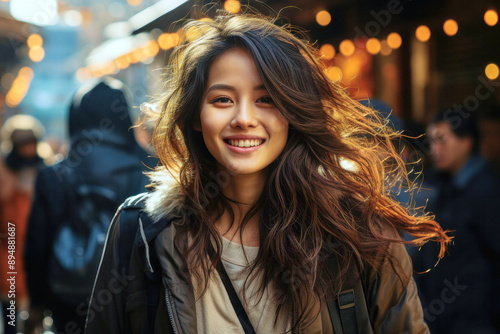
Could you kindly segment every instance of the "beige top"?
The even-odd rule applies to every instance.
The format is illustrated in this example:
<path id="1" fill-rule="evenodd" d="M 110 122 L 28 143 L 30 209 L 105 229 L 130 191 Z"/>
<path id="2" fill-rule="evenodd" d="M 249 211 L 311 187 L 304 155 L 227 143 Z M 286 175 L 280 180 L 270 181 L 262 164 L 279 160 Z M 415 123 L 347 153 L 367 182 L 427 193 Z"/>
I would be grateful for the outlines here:
<path id="1" fill-rule="evenodd" d="M 258 247 L 249 247 L 234 243 L 223 238 L 222 262 L 227 273 L 232 282 L 233 286 L 243 305 L 256 334 L 283 333 L 290 329 L 291 319 L 280 316 L 275 328 L 274 323 L 276 311 L 276 306 L 271 297 L 270 290 L 266 288 L 261 299 L 257 293 L 259 276 L 247 283 L 247 289 L 244 295 L 243 287 L 245 280 L 249 274 L 247 268 L 255 259 L 258 253 Z M 197 328 L 199 333 L 220 334 L 243 334 L 244 332 L 231 303 L 225 288 L 217 272 L 215 272 L 204 295 L 196 301 Z M 321 321 L 321 317 L 317 317 L 313 324 L 306 329 L 305 333 L 318 334 L 323 333 Z M 195 296 L 199 296 L 195 283 Z"/>
<path id="2" fill-rule="evenodd" d="M 267 287 L 261 299 L 254 295 L 258 287 L 256 278 L 247 284 L 247 290 L 245 294 L 246 299 L 244 299 L 243 288 L 245 280 L 248 275 L 248 267 L 255 259 L 258 253 L 259 247 L 244 247 L 245 253 L 243 251 L 243 246 L 222 238 L 223 243 L 222 260 L 225 269 L 242 304 L 256 333 L 284 333 L 286 325 L 282 321 L 277 324 L 277 328 L 273 329 L 276 307 L 269 296 Z M 225 288 L 217 272 L 214 272 L 210 281 L 206 292 L 196 303 L 196 310 L 198 333 L 222 334 L 243 334 L 244 332 L 231 303 Z M 195 290 L 195 296 L 199 297 L 199 293 L 196 288 L 196 284 L 194 284 Z"/>

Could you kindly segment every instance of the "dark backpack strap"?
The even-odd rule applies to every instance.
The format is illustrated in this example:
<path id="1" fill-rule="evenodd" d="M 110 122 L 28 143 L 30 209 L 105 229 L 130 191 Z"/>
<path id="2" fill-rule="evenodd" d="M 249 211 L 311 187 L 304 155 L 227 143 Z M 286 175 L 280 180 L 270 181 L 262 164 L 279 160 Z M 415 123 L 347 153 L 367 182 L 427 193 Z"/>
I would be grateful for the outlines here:
<path id="1" fill-rule="evenodd" d="M 138 221 L 140 213 L 140 208 L 128 208 L 122 210 L 120 214 L 120 228 L 119 251 L 119 268 L 124 268 L 127 273 L 129 270 L 129 263 L 131 256 L 135 238 L 136 234 L 138 230 Z"/>
<path id="2" fill-rule="evenodd" d="M 360 325 L 364 334 L 366 329 L 369 332 L 372 332 L 364 326 L 369 322 L 370 317 L 368 313 L 368 308 L 365 297 L 362 276 L 357 265 L 350 266 L 350 273 L 337 298 L 328 302 L 328 308 L 333 327 L 334 332 L 340 334 L 356 334 L 360 333 Z M 334 278 L 339 264 L 335 256 L 330 256 L 327 261 L 330 273 Z"/>
<path id="3" fill-rule="evenodd" d="M 217 270 L 227 292 L 232 305 L 241 324 L 243 328 L 245 334 L 256 334 L 253 328 L 241 302 L 237 294 L 223 265 L 220 259 L 216 266 L 216 270 Z"/>
<path id="4" fill-rule="evenodd" d="M 119 263 L 120 268 L 124 268 L 127 273 L 129 270 L 129 263 L 137 234 L 139 225 L 139 217 L 141 216 L 142 208 L 138 207 L 129 207 L 122 209 L 120 217 L 120 228 Z M 145 331 L 148 334 L 153 334 L 158 304 L 158 300 L 160 291 L 159 277 L 161 276 L 159 271 L 154 274 L 154 277 L 159 279 L 152 280 L 149 276 L 144 278 L 146 293 L 146 307 L 147 321 Z M 159 265 L 155 256 L 152 260 L 153 268 L 159 268 Z"/>
<path id="5" fill-rule="evenodd" d="M 337 300 L 339 308 L 341 325 L 344 334 L 358 334 L 358 327 L 357 323 L 355 303 L 356 303 L 354 289 L 350 289 L 340 292 Z M 361 284 L 360 280 L 356 287 Z"/>

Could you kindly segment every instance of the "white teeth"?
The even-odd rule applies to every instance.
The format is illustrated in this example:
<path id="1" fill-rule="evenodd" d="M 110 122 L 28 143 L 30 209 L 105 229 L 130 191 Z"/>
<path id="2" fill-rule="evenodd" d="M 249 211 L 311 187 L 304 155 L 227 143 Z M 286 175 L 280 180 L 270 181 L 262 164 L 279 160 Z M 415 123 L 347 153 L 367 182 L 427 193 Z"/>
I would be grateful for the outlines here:
<path id="1" fill-rule="evenodd" d="M 236 140 L 230 139 L 229 142 L 230 145 L 240 147 L 252 147 L 260 145 L 262 142 L 263 141 L 259 139 L 253 140 Z"/>

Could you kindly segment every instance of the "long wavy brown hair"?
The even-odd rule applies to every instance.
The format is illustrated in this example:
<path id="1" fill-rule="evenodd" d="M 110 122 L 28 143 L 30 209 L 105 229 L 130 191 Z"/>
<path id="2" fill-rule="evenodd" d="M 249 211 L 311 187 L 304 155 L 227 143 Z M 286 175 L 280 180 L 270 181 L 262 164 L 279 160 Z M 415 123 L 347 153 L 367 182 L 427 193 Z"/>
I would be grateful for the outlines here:
<path id="1" fill-rule="evenodd" d="M 159 103 L 160 110 L 153 137 L 153 145 L 162 164 L 161 170 L 168 170 L 178 181 L 183 192 L 185 208 L 183 223 L 178 225 L 176 241 L 185 261 L 186 272 L 205 281 L 204 292 L 215 264 L 220 261 L 222 240 L 214 224 L 226 209 L 234 216 L 229 199 L 223 195 L 222 189 L 227 179 L 217 169 L 215 160 L 207 150 L 200 132 L 195 131 L 193 127 L 199 120 L 200 109 L 210 66 L 223 53 L 234 48 L 243 48 L 251 54 L 261 79 L 275 104 L 289 123 L 289 137 L 283 152 L 271 165 L 269 175 L 262 194 L 243 219 L 240 234 L 251 217 L 257 215 L 260 220 L 260 249 L 251 271 L 261 273 L 260 292 L 267 286 L 273 286 L 278 307 L 277 313 L 296 314 L 296 326 L 303 319 L 314 298 L 337 295 L 354 262 L 358 271 L 368 266 L 376 268 L 384 258 L 394 261 L 387 245 L 393 242 L 402 243 L 399 233 L 406 232 L 415 238 L 408 243 L 419 246 L 430 240 L 440 243 L 440 259 L 450 238 L 430 216 L 412 214 L 389 195 L 394 182 L 407 179 L 404 163 L 390 141 L 399 137 L 373 110 L 363 106 L 349 97 L 341 86 L 327 77 L 318 51 L 289 27 L 279 27 L 270 19 L 251 14 L 236 15 L 218 12 L 214 20 L 192 20 L 180 30 L 180 45 L 172 52 L 166 71 L 165 92 Z M 333 276 L 326 268 L 332 256 L 338 265 Z"/>

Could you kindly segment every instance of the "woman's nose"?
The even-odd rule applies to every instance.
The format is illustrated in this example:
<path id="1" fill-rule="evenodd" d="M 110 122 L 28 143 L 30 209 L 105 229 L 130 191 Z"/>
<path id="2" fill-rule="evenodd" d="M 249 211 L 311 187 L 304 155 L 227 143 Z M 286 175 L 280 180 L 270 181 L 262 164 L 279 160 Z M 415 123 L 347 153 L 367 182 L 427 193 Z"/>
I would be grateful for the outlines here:
<path id="1" fill-rule="evenodd" d="M 257 119 L 257 115 L 254 104 L 250 102 L 242 102 L 236 106 L 234 116 L 231 122 L 231 127 L 239 127 L 243 129 L 250 127 L 256 127 L 258 122 Z"/>

